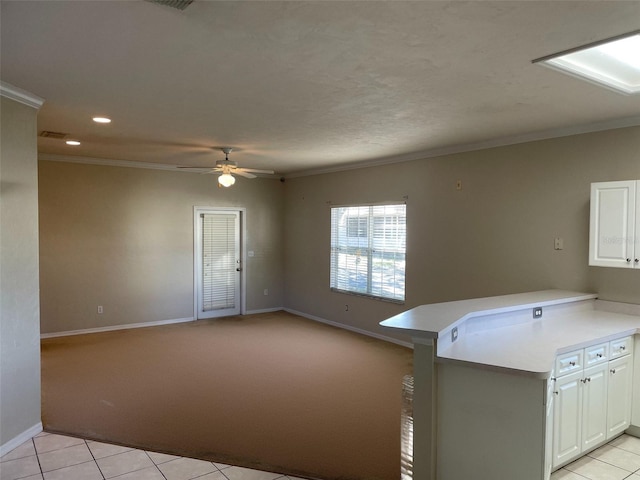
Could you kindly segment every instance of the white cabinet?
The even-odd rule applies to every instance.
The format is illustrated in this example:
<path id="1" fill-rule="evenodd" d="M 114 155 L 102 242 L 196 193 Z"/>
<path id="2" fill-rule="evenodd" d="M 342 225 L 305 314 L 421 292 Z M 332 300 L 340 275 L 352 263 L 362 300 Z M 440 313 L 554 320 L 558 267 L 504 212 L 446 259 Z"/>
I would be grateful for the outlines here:
<path id="1" fill-rule="evenodd" d="M 632 402 L 633 341 L 631 336 L 559 355 L 556 359 L 555 369 L 556 373 L 554 393 L 552 467 L 555 469 L 575 459 L 585 452 L 592 450 L 625 431 L 630 425 Z"/>
<path id="2" fill-rule="evenodd" d="M 607 432 L 608 364 L 609 342 L 560 355 L 556 359 L 556 371 L 559 375 L 555 380 L 553 452 L 552 464 L 554 468 L 567 463 L 606 440 Z"/>
<path id="3" fill-rule="evenodd" d="M 630 268 L 640 268 L 640 179 L 631 181 L 601 182 L 591 184 L 589 264 L 593 266 Z"/>
<path id="4" fill-rule="evenodd" d="M 607 440 L 607 413 L 608 391 L 608 375 L 609 371 L 607 363 L 604 363 L 584 370 L 583 378 L 582 431 L 581 451 L 584 452 L 590 450 Z"/>
<path id="5" fill-rule="evenodd" d="M 612 438 L 626 430 L 630 425 L 632 405 L 631 403 L 632 393 L 633 358 L 630 354 L 609 362 L 609 390 L 607 412 L 608 421 L 607 434 L 608 439 Z"/>
<path id="6" fill-rule="evenodd" d="M 575 458 L 581 453 L 582 423 L 582 414 L 581 410 L 583 389 L 581 388 L 582 370 L 557 378 L 556 383 L 554 405 L 553 440 L 553 457 L 552 464 L 554 468 Z"/>

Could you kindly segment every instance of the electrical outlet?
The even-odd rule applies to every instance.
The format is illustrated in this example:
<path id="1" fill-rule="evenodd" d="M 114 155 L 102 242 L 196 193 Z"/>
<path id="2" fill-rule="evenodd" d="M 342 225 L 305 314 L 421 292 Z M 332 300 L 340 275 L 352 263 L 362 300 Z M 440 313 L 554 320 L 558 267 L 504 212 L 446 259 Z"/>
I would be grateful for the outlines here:
<path id="1" fill-rule="evenodd" d="M 541 318 L 543 313 L 543 311 L 542 307 L 536 307 L 534 308 L 533 309 L 533 318 Z"/>
<path id="2" fill-rule="evenodd" d="M 269 293 L 268 289 L 264 289 L 264 292 L 263 292 L 266 297 L 267 295 L 268 297 Z"/>
<path id="3" fill-rule="evenodd" d="M 97 313 L 99 314 L 103 314 L 104 312 L 103 306 L 99 305 L 101 306 L 97 306 Z"/>
<path id="4" fill-rule="evenodd" d="M 564 246 L 564 243 L 563 238 L 559 237 L 558 237 L 554 239 L 554 249 L 557 250 L 563 250 Z"/>
<path id="5" fill-rule="evenodd" d="M 456 341 L 458 338 L 458 327 L 454 327 L 451 332 L 451 341 L 452 343 Z"/>

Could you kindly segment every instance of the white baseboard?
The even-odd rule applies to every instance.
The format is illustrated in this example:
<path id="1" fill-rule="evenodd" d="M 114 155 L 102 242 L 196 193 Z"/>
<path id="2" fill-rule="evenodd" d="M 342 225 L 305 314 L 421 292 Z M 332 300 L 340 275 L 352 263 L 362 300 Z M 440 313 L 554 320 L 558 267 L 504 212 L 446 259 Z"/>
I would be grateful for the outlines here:
<path id="1" fill-rule="evenodd" d="M 67 331 L 41 334 L 41 339 L 75 335 L 113 331 L 127 329 L 140 328 L 188 322 L 196 320 L 192 317 L 183 318 L 157 321 L 111 326 Z"/>
<path id="2" fill-rule="evenodd" d="M 410 348 L 413 348 L 413 344 L 409 342 L 405 342 L 391 337 L 346 325 L 302 312 L 287 308 L 279 307 L 262 309 L 246 311 L 245 315 L 265 313 L 269 313 L 283 310 L 296 315 L 309 319 L 364 335 Z M 41 334 L 41 339 L 51 338 L 75 335 L 106 332 L 126 329 L 141 328 L 194 321 L 194 317 L 176 319 L 111 326 L 76 330 Z"/>
<path id="3" fill-rule="evenodd" d="M 407 342 L 383 335 L 336 322 L 302 312 L 287 308 L 284 308 L 285 311 L 312 320 L 354 332 L 360 334 L 372 337 L 381 340 L 393 343 L 402 346 L 413 349 L 413 345 L 411 342 Z"/>
<path id="4" fill-rule="evenodd" d="M 25 442 L 37 435 L 43 431 L 43 426 L 41 422 L 40 422 L 35 425 L 20 434 L 4 444 L 0 446 L 0 457 L 4 456 Z"/>
<path id="5" fill-rule="evenodd" d="M 259 309 L 255 310 L 251 310 L 245 311 L 245 315 L 257 314 L 264 313 L 270 313 L 285 310 L 283 307 L 274 307 L 276 308 Z"/>

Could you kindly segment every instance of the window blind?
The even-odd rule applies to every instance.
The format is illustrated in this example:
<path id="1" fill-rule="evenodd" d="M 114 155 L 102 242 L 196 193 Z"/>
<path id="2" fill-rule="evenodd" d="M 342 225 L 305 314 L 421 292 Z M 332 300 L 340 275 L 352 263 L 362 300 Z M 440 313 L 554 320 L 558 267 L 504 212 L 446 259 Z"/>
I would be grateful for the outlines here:
<path id="1" fill-rule="evenodd" d="M 405 297 L 406 226 L 406 204 L 401 204 L 336 207 L 331 208 L 331 256 L 330 287 L 335 290 L 403 302 Z"/>
<path id="2" fill-rule="evenodd" d="M 215 214 L 215 215 L 202 214 L 202 291 L 202 311 L 208 311 L 221 309 L 234 308 L 236 301 L 236 270 L 235 247 L 236 236 L 234 215 Z"/>

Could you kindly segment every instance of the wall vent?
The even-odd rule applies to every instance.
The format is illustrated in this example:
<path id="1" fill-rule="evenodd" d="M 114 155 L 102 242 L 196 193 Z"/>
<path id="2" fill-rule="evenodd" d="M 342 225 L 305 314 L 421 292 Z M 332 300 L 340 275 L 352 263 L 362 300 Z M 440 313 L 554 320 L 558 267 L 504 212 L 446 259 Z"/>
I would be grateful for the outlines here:
<path id="1" fill-rule="evenodd" d="M 69 134 L 67 133 L 48 131 L 43 131 L 45 130 L 41 131 L 39 135 L 40 137 L 58 139 L 62 139 L 66 138 Z"/>
<path id="2" fill-rule="evenodd" d="M 185 10 L 194 0 L 146 0 L 152 3 L 154 3 L 174 8 L 181 10 Z"/>

